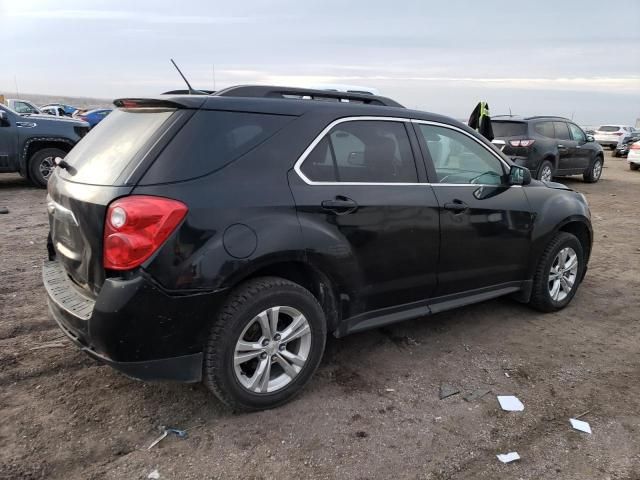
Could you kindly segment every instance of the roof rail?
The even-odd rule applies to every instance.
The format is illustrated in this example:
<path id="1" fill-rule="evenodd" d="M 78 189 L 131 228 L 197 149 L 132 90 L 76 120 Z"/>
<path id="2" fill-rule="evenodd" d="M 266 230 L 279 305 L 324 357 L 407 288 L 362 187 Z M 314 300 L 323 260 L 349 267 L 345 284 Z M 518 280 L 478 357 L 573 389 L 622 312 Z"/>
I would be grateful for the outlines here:
<path id="1" fill-rule="evenodd" d="M 551 119 L 557 119 L 569 121 L 573 121 L 565 117 L 548 115 L 538 115 L 540 116 L 536 116 L 526 117 L 526 120 L 539 119 L 544 119 L 542 118 Z"/>
<path id="2" fill-rule="evenodd" d="M 404 108 L 402 105 L 389 98 L 375 95 L 333 91 L 309 89 L 292 87 L 272 86 L 261 86 L 244 85 L 230 87 L 216 92 L 212 96 L 243 97 L 289 98 L 295 98 L 317 100 L 324 100 L 333 99 L 338 101 L 347 100 L 369 105 L 396 107 Z"/>

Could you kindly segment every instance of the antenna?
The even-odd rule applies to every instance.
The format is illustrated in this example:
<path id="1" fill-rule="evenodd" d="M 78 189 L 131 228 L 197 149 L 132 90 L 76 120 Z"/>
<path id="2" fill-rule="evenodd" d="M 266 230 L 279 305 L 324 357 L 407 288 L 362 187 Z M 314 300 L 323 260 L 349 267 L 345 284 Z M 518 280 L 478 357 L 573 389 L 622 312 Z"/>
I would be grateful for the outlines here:
<path id="1" fill-rule="evenodd" d="M 18 86 L 17 80 L 17 76 L 15 74 L 14 76 L 14 80 L 16 92 L 16 97 L 19 98 L 20 98 Z"/>
<path id="2" fill-rule="evenodd" d="M 512 114 L 511 109 L 509 106 L 509 115 L 511 118 Z"/>
<path id="3" fill-rule="evenodd" d="M 212 64 L 212 69 L 213 87 L 214 92 L 216 90 L 216 86 L 215 69 L 215 64 Z"/>
<path id="4" fill-rule="evenodd" d="M 195 91 L 191 86 L 187 79 L 181 71 L 173 59 L 169 59 L 178 72 L 185 82 L 188 87 L 188 90 L 190 95 L 195 94 Z"/>

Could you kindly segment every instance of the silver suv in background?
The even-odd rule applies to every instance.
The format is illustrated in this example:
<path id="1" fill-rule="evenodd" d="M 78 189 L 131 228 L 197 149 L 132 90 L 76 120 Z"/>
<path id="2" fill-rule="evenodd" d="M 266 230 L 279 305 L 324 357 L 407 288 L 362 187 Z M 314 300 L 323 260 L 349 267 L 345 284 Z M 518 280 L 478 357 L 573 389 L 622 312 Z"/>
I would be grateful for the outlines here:
<path id="1" fill-rule="evenodd" d="M 607 146 L 613 151 L 618 145 L 622 143 L 636 131 L 633 127 L 626 125 L 603 125 L 597 128 L 594 135 L 596 142 L 603 146 Z"/>

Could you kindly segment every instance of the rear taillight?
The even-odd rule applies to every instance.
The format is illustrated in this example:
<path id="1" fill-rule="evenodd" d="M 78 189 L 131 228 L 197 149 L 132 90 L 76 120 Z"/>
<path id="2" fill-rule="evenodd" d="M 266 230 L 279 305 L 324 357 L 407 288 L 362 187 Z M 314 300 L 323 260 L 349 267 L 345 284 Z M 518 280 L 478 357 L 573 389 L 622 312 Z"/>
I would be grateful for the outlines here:
<path id="1" fill-rule="evenodd" d="M 638 150 L 640 150 L 640 142 L 636 142 L 638 143 L 634 143 L 629 146 L 629 149 Z"/>
<path id="2" fill-rule="evenodd" d="M 510 140 L 509 142 L 511 146 L 516 147 L 528 147 L 532 145 L 536 141 L 533 139 L 522 139 L 520 140 Z"/>
<path id="3" fill-rule="evenodd" d="M 615 132 L 614 135 L 619 136 L 623 135 L 623 132 Z"/>
<path id="4" fill-rule="evenodd" d="M 188 210 L 184 204 L 176 200 L 151 196 L 134 195 L 116 200 L 109 205 L 105 219 L 103 257 L 104 269 L 128 270 L 139 266 L 153 254 L 164 242 L 184 218 Z"/>

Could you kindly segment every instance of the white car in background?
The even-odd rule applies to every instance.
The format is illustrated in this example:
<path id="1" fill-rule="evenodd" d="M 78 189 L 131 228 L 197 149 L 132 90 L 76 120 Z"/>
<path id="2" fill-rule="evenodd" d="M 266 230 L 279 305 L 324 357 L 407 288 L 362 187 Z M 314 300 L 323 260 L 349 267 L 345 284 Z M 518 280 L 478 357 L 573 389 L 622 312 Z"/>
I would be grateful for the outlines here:
<path id="1" fill-rule="evenodd" d="M 640 170 L 640 141 L 634 143 L 629 146 L 629 151 L 627 157 L 627 161 L 629 162 L 629 166 L 631 170 Z"/>
<path id="2" fill-rule="evenodd" d="M 596 129 L 594 136 L 596 142 L 603 146 L 607 146 L 613 150 L 621 143 L 630 136 L 636 130 L 632 127 L 627 125 L 602 125 Z"/>

